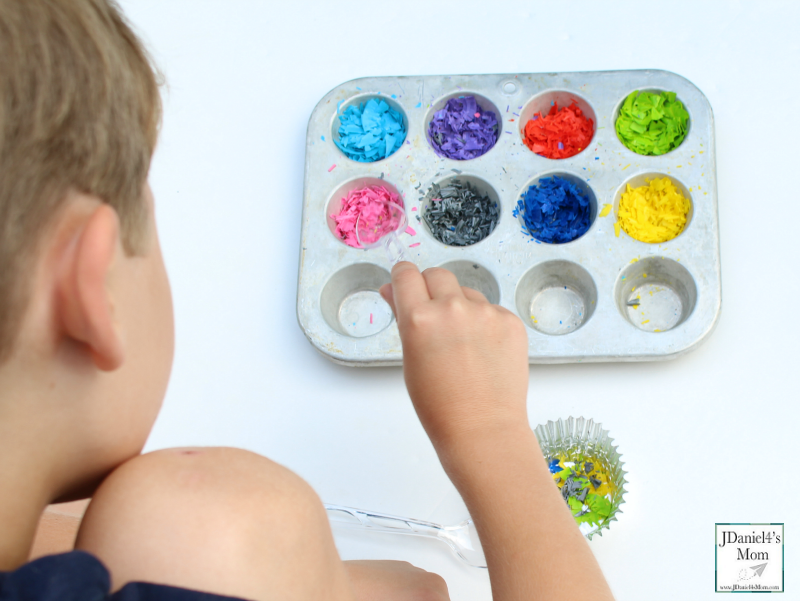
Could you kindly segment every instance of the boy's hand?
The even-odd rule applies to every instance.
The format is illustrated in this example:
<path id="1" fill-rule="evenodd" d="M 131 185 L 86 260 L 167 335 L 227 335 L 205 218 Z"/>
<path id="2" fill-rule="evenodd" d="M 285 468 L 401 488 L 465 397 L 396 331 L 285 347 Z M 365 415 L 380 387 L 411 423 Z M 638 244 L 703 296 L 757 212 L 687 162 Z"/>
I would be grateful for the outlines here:
<path id="1" fill-rule="evenodd" d="M 476 526 L 486 558 L 492 586 L 492 598 L 498 601 L 529 599 L 613 599 L 595 559 L 551 477 L 541 450 L 528 423 L 526 402 L 528 378 L 527 337 L 523 321 L 505 309 L 491 304 L 477 291 L 460 287 L 454 275 L 443 269 L 427 269 L 422 275 L 412 263 L 400 262 L 392 270 L 392 284 L 381 287 L 381 293 L 394 310 L 403 344 L 405 380 L 415 409 L 438 454 L 442 464 L 461 495 Z"/>
<path id="2" fill-rule="evenodd" d="M 344 564 L 353 589 L 356 601 L 417 601 L 421 600 L 436 601 L 450 601 L 446 582 L 438 575 L 413 566 L 409 563 L 400 561 L 360 561 L 345 561 Z"/>
<path id="3" fill-rule="evenodd" d="M 402 261 L 392 269 L 392 283 L 381 288 L 381 295 L 391 305 L 397 320 L 404 351 L 404 371 L 408 391 L 422 424 L 443 460 L 478 437 L 484 443 L 488 440 L 501 440 L 511 432 L 528 427 L 526 400 L 528 380 L 527 337 L 524 325 L 518 317 L 502 307 L 490 304 L 480 292 L 460 287 L 455 276 L 445 269 L 431 268 L 420 274 L 416 266 Z"/>

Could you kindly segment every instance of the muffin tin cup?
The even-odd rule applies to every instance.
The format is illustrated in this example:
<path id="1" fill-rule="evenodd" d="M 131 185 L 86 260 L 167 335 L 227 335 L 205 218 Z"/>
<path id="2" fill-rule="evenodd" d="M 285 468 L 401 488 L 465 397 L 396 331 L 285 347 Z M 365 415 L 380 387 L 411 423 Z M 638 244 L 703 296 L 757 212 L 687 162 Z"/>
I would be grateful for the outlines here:
<path id="1" fill-rule="evenodd" d="M 662 70 L 547 74 L 512 74 L 365 78 L 342 84 L 325 96 L 315 108 L 308 125 L 297 305 L 298 322 L 313 346 L 333 361 L 352 366 L 402 365 L 402 348 L 395 320 L 379 321 L 377 287 L 388 279 L 390 267 L 381 249 L 351 249 L 332 234 L 329 222 L 330 205 L 348 187 L 367 182 L 389 185 L 402 196 L 414 235 L 400 234 L 407 256 L 421 268 L 448 266 L 463 285 L 479 289 L 492 301 L 519 315 L 527 325 L 530 363 L 658 360 L 676 357 L 696 347 L 715 327 L 721 306 L 720 266 L 713 122 L 712 110 L 702 93 L 686 79 Z M 584 183 L 593 192 L 593 222 L 584 236 L 565 244 L 541 244 L 525 234 L 512 212 L 522 192 L 538 177 L 566 172 Z M 429 186 L 455 176 L 473 177 L 489 184 L 498 197 L 500 216 L 494 232 L 480 242 L 466 247 L 447 246 L 434 239 L 421 219 Z M 627 149 L 617 139 L 613 118 L 621 99 L 633 89 L 675 91 L 690 113 L 691 129 L 680 147 L 663 156 L 640 156 Z M 679 237 L 662 244 L 641 243 L 623 232 L 616 238 L 614 230 L 619 193 L 628 181 L 653 175 L 670 177 L 691 199 L 689 222 Z M 549 92 L 564 92 L 586 101 L 595 113 L 596 131 L 591 146 L 573 157 L 556 161 L 535 155 L 524 145 L 519 134 L 521 109 Z M 502 134 L 492 150 L 475 160 L 455 161 L 438 157 L 427 140 L 427 118 L 436 103 L 449 97 L 474 93 L 486 98 L 498 109 L 503 120 Z M 406 143 L 389 158 L 372 164 L 347 160 L 329 138 L 339 105 L 376 95 L 398 105 L 409 122 Z M 558 315 L 569 309 L 567 332 L 530 320 L 532 307 Z M 653 284 L 645 290 L 650 304 L 640 306 L 639 312 L 629 308 L 631 287 L 642 286 Z"/>

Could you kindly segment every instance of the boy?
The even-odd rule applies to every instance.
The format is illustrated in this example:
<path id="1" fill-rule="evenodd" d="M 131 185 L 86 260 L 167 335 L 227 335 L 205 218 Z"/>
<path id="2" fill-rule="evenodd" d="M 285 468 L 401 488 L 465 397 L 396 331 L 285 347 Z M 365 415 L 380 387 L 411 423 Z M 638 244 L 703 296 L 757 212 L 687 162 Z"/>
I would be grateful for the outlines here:
<path id="1" fill-rule="evenodd" d="M 34 599 L 219 599 L 223 596 L 257 600 L 448 599 L 442 579 L 398 562 L 343 562 L 338 558 L 322 504 L 306 482 L 262 456 L 233 449 L 174 449 L 139 455 L 163 400 L 172 362 L 173 326 L 170 292 L 155 228 L 152 195 L 146 181 L 160 118 L 158 87 L 146 54 L 111 0 L 0 0 L 0 599 Z M 414 406 L 446 470 L 464 498 L 484 543 L 495 600 L 549 598 L 611 599 L 610 592 L 591 553 L 555 487 L 526 419 L 527 335 L 519 319 L 472 290 L 459 287 L 453 274 L 437 268 L 421 273 L 411 264 L 401 263 L 382 293 L 395 312 L 404 347 L 406 381 Z M 48 503 L 89 497 L 93 499 L 76 539 L 76 551 L 25 564 L 41 512 Z M 445 377 L 428 367 L 443 360 L 453 367 Z"/>

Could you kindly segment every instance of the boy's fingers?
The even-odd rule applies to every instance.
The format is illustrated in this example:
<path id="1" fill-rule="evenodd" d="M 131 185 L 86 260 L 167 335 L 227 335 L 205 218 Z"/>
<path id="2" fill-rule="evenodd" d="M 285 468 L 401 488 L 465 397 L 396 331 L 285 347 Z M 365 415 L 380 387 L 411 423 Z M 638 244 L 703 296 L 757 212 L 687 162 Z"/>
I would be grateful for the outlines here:
<path id="1" fill-rule="evenodd" d="M 458 283 L 457 279 L 453 273 L 443 268 L 429 268 L 422 274 L 427 285 L 427 289 L 431 298 L 442 298 L 450 296 L 464 296 Z"/>
<path id="2" fill-rule="evenodd" d="M 380 287 L 379 292 L 383 299 L 388 303 L 396 317 L 396 309 L 394 303 L 393 289 L 392 284 L 386 284 Z"/>
<path id="3" fill-rule="evenodd" d="M 485 295 L 478 291 L 474 289 L 467 287 L 462 286 L 461 289 L 464 295 L 468 300 L 476 302 L 482 302 L 487 303 L 489 302 Z"/>
<path id="4" fill-rule="evenodd" d="M 396 264 L 392 270 L 392 287 L 393 307 L 397 317 L 398 311 L 402 313 L 408 309 L 431 299 L 425 281 L 416 266 L 412 263 L 403 261 Z"/>

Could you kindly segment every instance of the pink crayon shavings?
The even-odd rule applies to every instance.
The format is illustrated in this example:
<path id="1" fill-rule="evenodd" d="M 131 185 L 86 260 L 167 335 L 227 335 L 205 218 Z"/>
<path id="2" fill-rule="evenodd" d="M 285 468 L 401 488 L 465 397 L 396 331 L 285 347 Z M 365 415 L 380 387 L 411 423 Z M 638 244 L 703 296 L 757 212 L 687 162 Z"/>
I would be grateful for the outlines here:
<path id="1" fill-rule="evenodd" d="M 337 166 L 336 164 L 333 164 L 328 170 L 329 173 L 333 171 Z"/>
<path id="2" fill-rule="evenodd" d="M 373 324 L 373 315 L 374 314 L 370 313 L 370 324 Z"/>
<path id="3" fill-rule="evenodd" d="M 412 236 L 414 236 L 416 235 L 416 231 L 410 226 L 408 226 L 405 231 L 407 233 Z"/>
<path id="4" fill-rule="evenodd" d="M 417 247 L 421 245 L 422 244 L 418 242 L 410 245 L 409 244 L 409 248 L 413 248 Z"/>
<path id="5" fill-rule="evenodd" d="M 336 225 L 335 232 L 338 237 L 348 245 L 355 248 L 361 248 L 356 237 L 356 224 L 360 215 L 362 227 L 369 230 L 372 239 L 377 240 L 389 233 L 396 230 L 399 225 L 397 218 L 392 216 L 386 203 L 391 202 L 403 207 L 403 202 L 400 197 L 383 186 L 368 186 L 351 192 L 342 199 L 340 213 L 331 215 Z"/>

